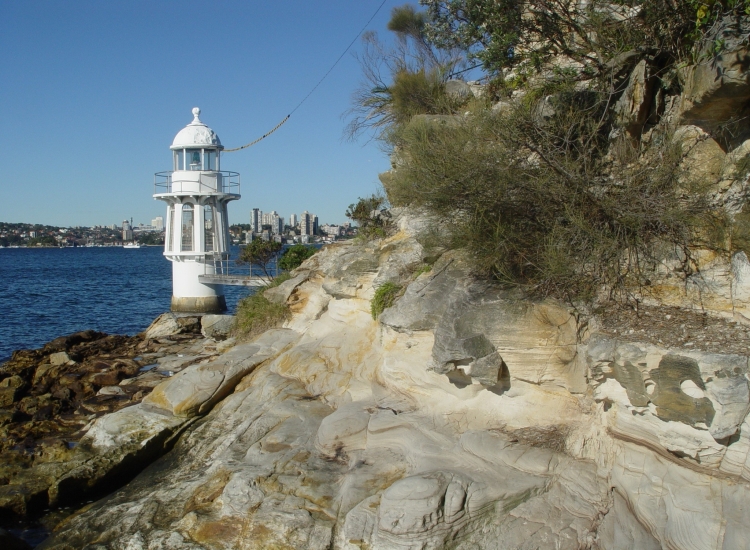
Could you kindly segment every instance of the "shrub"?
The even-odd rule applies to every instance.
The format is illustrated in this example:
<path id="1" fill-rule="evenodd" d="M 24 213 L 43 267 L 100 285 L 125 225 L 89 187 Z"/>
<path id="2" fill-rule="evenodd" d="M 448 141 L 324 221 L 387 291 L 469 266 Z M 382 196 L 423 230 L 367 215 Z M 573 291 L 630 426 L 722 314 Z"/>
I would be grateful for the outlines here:
<path id="1" fill-rule="evenodd" d="M 374 320 L 377 320 L 381 313 L 386 309 L 392 306 L 402 289 L 402 287 L 392 282 L 387 282 L 377 288 L 371 302 L 371 314 Z"/>
<path id="2" fill-rule="evenodd" d="M 277 277 L 266 287 L 258 289 L 255 293 L 244 298 L 238 303 L 235 315 L 235 322 L 234 333 L 244 339 L 250 339 L 268 330 L 282 325 L 291 313 L 287 305 L 272 302 L 265 298 L 264 293 L 266 289 L 276 287 L 291 277 L 287 272 Z"/>
<path id="3" fill-rule="evenodd" d="M 236 261 L 236 265 L 249 265 L 258 267 L 263 273 L 263 277 L 270 283 L 273 277 L 270 271 L 271 266 L 283 247 L 281 243 L 273 241 L 267 241 L 260 239 L 255 239 L 241 250 L 239 257 Z"/>
<path id="4" fill-rule="evenodd" d="M 358 224 L 358 236 L 366 240 L 386 237 L 387 219 L 381 209 L 386 206 L 386 199 L 382 196 L 374 194 L 367 198 L 359 198 L 357 203 L 349 205 L 345 215 L 354 221 Z"/>
<path id="5" fill-rule="evenodd" d="M 538 99 L 521 102 L 499 115 L 487 109 L 450 126 L 415 120 L 403 132 L 398 168 L 382 180 L 392 204 L 423 207 L 447 227 L 453 246 L 467 248 L 477 270 L 507 283 L 525 286 L 532 294 L 552 295 L 569 300 L 590 297 L 604 284 L 612 290 L 612 296 L 630 300 L 630 289 L 648 284 L 648 275 L 656 260 L 654 246 L 665 243 L 680 250 L 687 259 L 685 269 L 692 269 L 690 247 L 697 244 L 721 247 L 722 230 L 726 222 L 720 210 L 711 206 L 707 190 L 713 182 L 699 181 L 681 169 L 682 151 L 667 134 L 654 137 L 650 148 L 637 149 L 626 137 L 619 140 L 608 156 L 606 95 L 587 92 L 582 94 L 562 89 L 543 104 Z"/>
<path id="6" fill-rule="evenodd" d="M 316 253 L 317 249 L 312 246 L 308 246 L 301 244 L 296 244 L 285 250 L 278 262 L 278 267 L 286 271 L 292 270 L 298 267 L 306 260 Z"/>

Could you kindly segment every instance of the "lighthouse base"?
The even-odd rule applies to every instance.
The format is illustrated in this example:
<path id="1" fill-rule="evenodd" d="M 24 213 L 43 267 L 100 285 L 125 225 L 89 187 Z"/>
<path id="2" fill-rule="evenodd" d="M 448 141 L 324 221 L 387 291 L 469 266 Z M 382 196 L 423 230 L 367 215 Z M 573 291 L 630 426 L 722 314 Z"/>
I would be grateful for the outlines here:
<path id="1" fill-rule="evenodd" d="M 225 298 L 223 295 L 215 296 L 191 297 L 178 297 L 173 295 L 171 299 L 171 312 L 177 312 L 200 313 L 221 313 L 227 310 Z"/>

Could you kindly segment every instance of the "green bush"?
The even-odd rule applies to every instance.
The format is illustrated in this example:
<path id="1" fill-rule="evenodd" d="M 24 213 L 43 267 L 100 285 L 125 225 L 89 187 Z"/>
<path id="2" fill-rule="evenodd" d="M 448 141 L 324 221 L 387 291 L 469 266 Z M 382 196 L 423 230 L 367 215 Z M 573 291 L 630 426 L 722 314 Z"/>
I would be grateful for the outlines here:
<path id="1" fill-rule="evenodd" d="M 395 300 L 399 295 L 402 289 L 402 287 L 392 282 L 387 282 L 377 288 L 371 302 L 371 314 L 374 320 L 377 320 L 381 313 L 386 309 L 392 306 Z"/>
<path id="2" fill-rule="evenodd" d="M 250 339 L 270 329 L 280 326 L 291 315 L 287 305 L 272 302 L 265 298 L 264 293 L 268 288 L 273 288 L 290 279 L 290 275 L 286 273 L 277 277 L 266 287 L 258 289 L 255 293 L 244 298 L 238 303 L 235 315 L 235 324 L 234 331 L 235 335 L 243 339 Z"/>
<path id="3" fill-rule="evenodd" d="M 278 267 L 286 271 L 292 270 L 298 267 L 306 260 L 315 254 L 317 250 L 315 247 L 301 244 L 296 244 L 286 249 L 278 261 Z"/>

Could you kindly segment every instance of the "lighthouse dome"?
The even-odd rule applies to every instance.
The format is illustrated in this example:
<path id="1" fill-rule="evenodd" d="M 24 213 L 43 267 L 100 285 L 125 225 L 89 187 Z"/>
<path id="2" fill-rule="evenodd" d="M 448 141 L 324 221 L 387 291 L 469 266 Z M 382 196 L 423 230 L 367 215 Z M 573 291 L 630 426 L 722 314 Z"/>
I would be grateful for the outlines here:
<path id="1" fill-rule="evenodd" d="M 170 148 L 173 149 L 178 149 L 194 147 L 210 147 L 223 149 L 218 136 L 212 129 L 207 126 L 199 119 L 200 109 L 196 107 L 191 110 L 194 116 L 193 121 L 184 128 L 176 135 Z"/>

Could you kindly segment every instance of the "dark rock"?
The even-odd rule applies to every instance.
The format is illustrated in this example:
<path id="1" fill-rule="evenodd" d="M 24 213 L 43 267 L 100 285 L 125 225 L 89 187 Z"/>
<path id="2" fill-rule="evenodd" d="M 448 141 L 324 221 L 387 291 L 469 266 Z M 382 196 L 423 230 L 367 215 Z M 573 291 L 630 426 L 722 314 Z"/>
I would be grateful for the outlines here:
<path id="1" fill-rule="evenodd" d="M 94 341 L 108 336 L 104 333 L 91 330 L 87 330 L 58 338 L 48 343 L 42 348 L 43 352 L 50 353 L 66 351 L 81 343 Z"/>
<path id="2" fill-rule="evenodd" d="M 4 529 L 0 528 L 0 547 L 4 550 L 31 550 L 31 546 L 22 540 L 15 537 L 10 533 Z"/>

